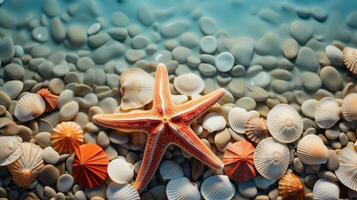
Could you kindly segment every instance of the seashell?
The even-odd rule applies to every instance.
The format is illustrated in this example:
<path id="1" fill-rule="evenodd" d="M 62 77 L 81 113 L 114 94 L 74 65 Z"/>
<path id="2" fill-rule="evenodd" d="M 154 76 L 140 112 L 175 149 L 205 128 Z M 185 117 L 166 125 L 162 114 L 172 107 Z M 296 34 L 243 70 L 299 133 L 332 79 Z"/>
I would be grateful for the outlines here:
<path id="1" fill-rule="evenodd" d="M 257 144 L 262 140 L 266 138 L 270 135 L 268 130 L 266 120 L 263 118 L 251 118 L 246 122 L 245 127 L 246 135 L 248 139 L 256 144 Z"/>
<path id="2" fill-rule="evenodd" d="M 297 140 L 301 135 L 303 131 L 303 123 L 301 118 L 297 111 L 291 106 L 287 104 L 278 104 L 271 109 L 268 114 L 267 119 L 267 123 L 268 129 L 273 138 L 282 143 L 291 143 Z"/>
<path id="3" fill-rule="evenodd" d="M 344 97 L 341 109 L 341 111 L 345 120 L 349 122 L 356 120 L 357 120 L 357 93 L 352 93 Z"/>
<path id="4" fill-rule="evenodd" d="M 21 143 L 22 141 L 20 137 L 16 136 L 0 136 L 0 166 L 5 166 L 10 164 L 14 162 L 20 157 L 23 152 L 23 148 L 21 147 Z"/>
<path id="5" fill-rule="evenodd" d="M 297 156 L 304 164 L 311 165 L 318 165 L 326 163 L 329 157 L 328 149 L 327 148 L 324 144 L 322 140 L 319 136 L 311 134 L 309 134 L 302 138 L 299 142 L 297 148 Z"/>
<path id="6" fill-rule="evenodd" d="M 335 172 L 336 175 L 339 180 L 346 186 L 355 191 L 357 191 L 357 154 L 353 147 L 348 145 L 343 149 L 338 152 L 339 167 Z"/>
<path id="7" fill-rule="evenodd" d="M 174 79 L 174 83 L 173 83 L 176 90 L 180 93 L 184 95 L 191 96 L 195 94 L 198 94 L 202 92 L 205 86 L 205 84 L 202 78 L 199 76 L 195 74 L 191 73 L 186 73 L 188 74 L 184 74 L 180 75 Z"/>
<path id="8" fill-rule="evenodd" d="M 213 112 L 212 112 L 208 114 L 204 117 L 202 124 L 203 128 L 209 132 L 210 133 L 224 129 L 226 126 L 226 121 L 224 117 L 220 114 Z"/>
<path id="9" fill-rule="evenodd" d="M 346 66 L 353 74 L 357 74 L 357 50 L 353 48 L 347 47 L 346 46 L 343 50 L 343 57 L 344 63 Z"/>
<path id="10" fill-rule="evenodd" d="M 180 177 L 182 178 L 174 179 L 170 180 L 167 185 L 166 189 L 166 193 L 168 200 L 176 200 L 180 199 L 185 200 L 200 200 L 201 196 L 197 185 L 185 177 Z"/>
<path id="11" fill-rule="evenodd" d="M 121 184 L 129 183 L 132 179 L 134 175 L 134 167 L 131 163 L 127 162 L 124 158 L 120 157 L 119 157 L 109 162 L 107 170 L 110 178 L 110 179 L 115 182 Z"/>
<path id="12" fill-rule="evenodd" d="M 73 175 L 76 181 L 81 186 L 87 188 L 94 188 L 100 185 L 104 182 L 107 177 L 107 168 L 109 161 L 107 154 L 103 150 L 102 148 L 95 144 L 90 143 L 79 146 L 75 153 L 73 164 Z"/>
<path id="13" fill-rule="evenodd" d="M 175 162 L 171 160 L 165 160 L 160 164 L 159 171 L 162 178 L 162 179 L 167 180 L 175 179 L 183 177 L 183 171 L 180 165 Z"/>
<path id="14" fill-rule="evenodd" d="M 286 173 L 279 181 L 279 193 L 281 197 L 285 200 L 304 200 L 305 195 L 304 194 L 304 187 L 298 176 L 292 173 Z"/>
<path id="15" fill-rule="evenodd" d="M 339 198 L 340 189 L 339 188 L 337 184 L 328 179 L 322 178 L 315 183 L 313 190 L 314 200 L 338 200 Z"/>
<path id="16" fill-rule="evenodd" d="M 12 178 L 12 179 L 16 185 L 23 188 L 27 188 L 28 187 L 36 180 L 37 176 L 44 164 L 42 157 L 43 150 L 39 146 L 32 143 L 21 143 L 21 147 L 23 150 L 23 152 L 19 158 L 19 159 L 7 166 L 11 174 Z"/>
<path id="17" fill-rule="evenodd" d="M 124 110 L 127 110 L 140 108 L 148 104 L 152 101 L 153 97 L 154 82 L 154 78 L 149 74 L 143 70 L 138 68 L 134 68 L 125 72 L 121 75 L 120 82 L 121 87 L 120 90 L 122 95 L 120 107 Z"/>
<path id="18" fill-rule="evenodd" d="M 250 113 L 244 109 L 239 107 L 235 107 L 229 111 L 228 117 L 228 121 L 230 125 L 230 126 L 235 132 L 240 133 L 245 133 L 245 125 L 248 120 L 252 117 Z"/>
<path id="19" fill-rule="evenodd" d="M 46 108 L 45 102 L 44 101 L 39 94 L 27 94 L 20 98 L 20 99 L 17 103 L 15 109 L 14 114 L 17 119 L 22 122 L 24 122 L 32 120 L 37 117 L 43 114 Z"/>
<path id="20" fill-rule="evenodd" d="M 215 175 L 207 178 L 202 182 L 201 189 L 201 193 L 204 199 L 207 200 L 231 200 L 233 197 L 235 193 L 235 188 L 233 184 L 232 184 L 227 176 L 223 175 Z"/>
<path id="21" fill-rule="evenodd" d="M 246 182 L 256 177 L 253 158 L 255 147 L 246 140 L 242 140 L 231 144 L 229 144 L 224 153 L 223 159 L 224 167 L 224 171 L 227 176 L 231 179 L 238 182 Z"/>
<path id="22" fill-rule="evenodd" d="M 118 200 L 120 199 L 140 200 L 140 198 L 139 194 L 134 188 L 134 187 L 129 184 L 119 184 L 112 182 L 108 185 L 106 192 L 106 196 L 108 200 Z"/>
<path id="23" fill-rule="evenodd" d="M 44 101 L 46 105 L 45 113 L 46 112 L 48 112 L 54 110 L 58 107 L 58 96 L 57 96 L 53 94 L 46 88 L 42 88 L 36 93 L 39 94 L 41 96 Z"/>
<path id="24" fill-rule="evenodd" d="M 254 163 L 257 170 L 263 177 L 273 180 L 275 180 L 283 176 L 287 169 L 289 164 L 290 156 L 289 148 L 285 145 L 277 142 L 271 137 L 264 139 L 257 145 L 254 154 Z"/>
<path id="25" fill-rule="evenodd" d="M 63 154 L 72 154 L 83 142 L 83 132 L 79 124 L 78 124 L 74 122 L 62 122 L 55 127 L 51 135 L 51 144 L 52 146 L 58 153 Z"/>
<path id="26" fill-rule="evenodd" d="M 335 99 L 330 97 L 326 97 L 322 99 L 321 99 L 315 111 L 315 120 L 317 125 L 321 128 L 326 129 L 330 128 L 334 125 L 335 125 L 338 120 L 339 122 L 340 116 L 339 118 L 340 109 Z"/>

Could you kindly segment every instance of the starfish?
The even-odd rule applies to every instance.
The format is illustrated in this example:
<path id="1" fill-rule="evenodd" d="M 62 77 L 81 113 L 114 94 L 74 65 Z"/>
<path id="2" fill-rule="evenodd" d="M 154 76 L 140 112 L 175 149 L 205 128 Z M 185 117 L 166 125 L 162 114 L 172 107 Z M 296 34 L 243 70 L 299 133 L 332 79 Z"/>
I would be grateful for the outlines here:
<path id="1" fill-rule="evenodd" d="M 142 161 L 137 177 L 133 185 L 139 192 L 146 186 L 154 175 L 168 146 L 172 144 L 176 145 L 210 167 L 217 169 L 222 169 L 224 165 L 222 161 L 205 145 L 190 127 L 192 122 L 206 111 L 222 97 L 224 93 L 224 89 L 218 89 L 208 94 L 179 105 L 175 105 L 172 100 L 170 91 L 169 80 L 167 70 L 165 64 L 159 64 L 156 71 L 153 96 L 153 105 L 151 110 L 125 113 L 103 114 L 98 114 L 94 116 L 95 122 L 102 126 L 114 129 L 122 129 L 135 131 L 139 130 L 147 133 L 147 139 Z"/>

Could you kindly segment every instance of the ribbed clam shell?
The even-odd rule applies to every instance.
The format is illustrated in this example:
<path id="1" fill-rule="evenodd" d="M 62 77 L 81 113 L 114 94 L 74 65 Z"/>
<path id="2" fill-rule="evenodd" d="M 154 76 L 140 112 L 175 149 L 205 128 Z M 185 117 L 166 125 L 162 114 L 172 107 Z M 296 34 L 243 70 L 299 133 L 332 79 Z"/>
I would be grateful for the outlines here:
<path id="1" fill-rule="evenodd" d="M 313 189 L 314 200 L 338 200 L 339 198 L 340 189 L 339 188 L 337 184 L 328 179 L 326 179 L 322 178 L 317 181 L 314 186 Z"/>
<path id="2" fill-rule="evenodd" d="M 183 177 L 183 171 L 181 166 L 174 161 L 170 160 L 166 160 L 162 162 L 159 167 L 159 171 L 162 178 L 162 179 L 167 180 L 175 179 Z"/>
<path id="3" fill-rule="evenodd" d="M 339 167 L 335 172 L 336 175 L 339 180 L 345 185 L 351 189 L 355 191 L 357 191 L 357 154 L 352 145 L 350 147 L 349 145 L 343 149 L 338 153 Z"/>
<path id="4" fill-rule="evenodd" d="M 221 130 L 225 128 L 227 123 L 225 118 L 220 114 L 215 112 L 210 112 L 212 113 L 208 113 L 204 118 L 202 123 L 202 127 L 210 133 Z"/>
<path id="5" fill-rule="evenodd" d="M 17 136 L 0 136 L 0 166 L 5 166 L 10 164 L 17 160 L 21 155 L 23 153 L 23 149 L 21 146 L 21 138 Z"/>
<path id="6" fill-rule="evenodd" d="M 338 104 L 334 98 L 328 97 L 324 97 L 326 98 L 321 99 L 315 111 L 315 120 L 317 125 L 321 128 L 326 129 L 330 128 L 339 121 L 340 117 L 339 118 L 340 110 Z"/>
<path id="7" fill-rule="evenodd" d="M 269 112 L 267 118 L 267 123 L 268 129 L 271 135 L 278 141 L 282 143 L 291 143 L 297 140 L 301 135 L 303 131 L 303 123 L 301 118 L 297 111 L 291 106 L 287 104 L 279 104 L 275 106 Z"/>
<path id="8" fill-rule="evenodd" d="M 75 122 L 68 121 L 70 122 L 63 122 L 59 124 L 52 130 L 51 139 L 51 144 L 54 149 L 59 153 L 62 154 L 66 154 L 64 153 L 70 154 L 74 152 L 83 142 L 83 131 L 80 126 L 80 125 Z"/>
<path id="9" fill-rule="evenodd" d="M 17 102 L 14 113 L 15 116 L 19 121 L 24 122 L 29 121 L 43 114 L 46 108 L 46 105 L 44 101 L 39 94 L 26 94 L 25 96 L 21 97 L 19 101 Z"/>
<path id="10" fill-rule="evenodd" d="M 119 184 L 112 182 L 108 185 L 106 192 L 106 196 L 108 200 L 140 200 L 140 198 L 139 194 L 134 188 L 134 187 L 129 184 Z"/>
<path id="11" fill-rule="evenodd" d="M 254 153 L 254 163 L 257 170 L 263 177 L 273 180 L 275 180 L 283 176 L 287 169 L 289 164 L 290 156 L 289 148 L 285 145 L 277 142 L 272 137 L 268 137 L 270 138 L 263 139 L 257 146 Z"/>
<path id="12" fill-rule="evenodd" d="M 343 57 L 344 63 L 346 66 L 352 73 L 357 74 L 357 49 L 352 48 L 348 47 L 345 47 L 343 50 Z"/>
<path id="13" fill-rule="evenodd" d="M 326 163 L 328 159 L 329 155 L 327 147 L 324 144 L 322 140 L 319 136 L 310 134 L 311 135 L 307 135 L 300 140 L 297 147 L 297 155 L 300 160 L 305 164 L 310 165 L 318 165 Z"/>
<path id="14" fill-rule="evenodd" d="M 286 173 L 279 181 L 279 193 L 282 198 L 286 200 L 304 200 L 304 187 L 298 176 L 297 176 L 292 173 Z"/>
<path id="15" fill-rule="evenodd" d="M 11 174 L 12 178 L 12 179 L 17 186 L 25 188 L 27 187 L 35 181 L 39 172 L 44 165 L 42 157 L 42 154 L 43 150 L 37 145 L 30 143 L 21 143 L 21 147 L 23 150 L 23 152 L 19 158 L 19 159 L 12 163 L 13 164 L 8 165 L 8 168 Z"/>
<path id="16" fill-rule="evenodd" d="M 195 74 L 191 73 L 186 73 L 188 74 L 184 74 L 180 75 L 174 79 L 174 83 L 173 83 L 176 90 L 180 93 L 184 95 L 191 96 L 195 94 L 198 94 L 202 92 L 205 86 L 205 84 L 202 78 L 199 76 Z"/>
<path id="17" fill-rule="evenodd" d="M 230 126 L 235 132 L 240 133 L 245 133 L 245 125 L 248 120 L 252 117 L 250 113 L 244 109 L 239 107 L 234 107 L 236 108 L 231 109 L 228 115 L 228 121 L 230 125 Z"/>
<path id="18" fill-rule="evenodd" d="M 343 103 L 341 109 L 344 118 L 345 120 L 350 122 L 356 120 L 357 120 L 357 93 L 351 93 L 344 98 Z"/>
<path id="19" fill-rule="evenodd" d="M 246 122 L 245 127 L 246 135 L 249 140 L 257 144 L 262 140 L 266 138 L 270 135 L 268 130 L 266 120 L 263 118 L 251 118 Z"/>
<path id="20" fill-rule="evenodd" d="M 109 162 L 107 170 L 110 178 L 110 179 L 117 183 L 122 184 L 129 183 L 132 179 L 134 175 L 134 167 L 131 163 L 127 162 L 124 158 L 119 157 Z"/>
<path id="21" fill-rule="evenodd" d="M 235 193 L 235 188 L 233 184 L 232 184 L 227 176 L 223 175 L 215 175 L 207 178 L 202 182 L 201 189 L 201 193 L 204 199 L 207 200 L 231 200 Z"/>
<path id="22" fill-rule="evenodd" d="M 167 185 L 166 189 L 166 193 L 168 200 L 200 200 L 201 196 L 198 187 L 195 183 L 193 183 L 188 179 L 186 177 L 182 177 L 182 178 L 170 180 Z"/>

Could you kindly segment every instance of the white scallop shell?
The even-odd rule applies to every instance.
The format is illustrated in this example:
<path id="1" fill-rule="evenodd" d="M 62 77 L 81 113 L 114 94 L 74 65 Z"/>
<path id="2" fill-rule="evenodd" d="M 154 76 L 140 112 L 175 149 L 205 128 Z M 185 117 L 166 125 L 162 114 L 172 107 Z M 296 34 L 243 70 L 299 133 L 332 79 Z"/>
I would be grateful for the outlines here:
<path id="1" fill-rule="evenodd" d="M 230 182 L 229 178 L 225 175 L 215 175 L 207 178 L 202 182 L 201 189 L 201 193 L 204 199 L 207 200 L 231 200 L 235 193 L 235 189 L 234 185 Z"/>
<path id="2" fill-rule="evenodd" d="M 21 147 L 21 143 L 22 141 L 20 137 L 16 136 L 0 136 L 0 166 L 5 166 L 10 164 L 17 160 L 20 157 L 23 152 L 23 148 Z"/>
<path id="3" fill-rule="evenodd" d="M 134 188 L 134 187 L 129 184 L 119 184 L 112 182 L 108 185 L 106 192 L 106 196 L 108 200 L 115 200 L 124 199 L 136 200 L 140 200 L 140 198 L 139 194 Z"/>
<path id="4" fill-rule="evenodd" d="M 220 114 L 218 113 L 212 112 L 208 114 L 204 117 L 202 124 L 202 127 L 208 131 L 210 133 L 221 130 L 225 128 L 227 123 L 226 122 L 225 118 Z"/>
<path id="5" fill-rule="evenodd" d="M 267 123 L 268 129 L 271 135 L 278 141 L 282 143 L 291 143 L 297 140 L 301 135 L 303 131 L 303 123 L 301 118 L 297 111 L 291 106 L 287 104 L 278 104 L 271 109 L 267 117 Z"/>
<path id="6" fill-rule="evenodd" d="M 108 167 L 107 166 L 108 175 L 112 181 L 121 184 L 129 183 L 132 179 L 134 175 L 134 167 L 131 163 L 127 162 L 124 158 L 120 157 L 119 157 L 109 162 Z"/>
<path id="7" fill-rule="evenodd" d="M 273 180 L 277 179 L 284 175 L 287 170 L 289 163 L 290 157 L 290 153 L 289 149 L 286 145 L 276 142 L 272 137 L 268 137 L 270 138 L 263 139 L 257 146 L 254 153 L 254 164 L 258 172 L 264 177 Z"/>
<path id="8" fill-rule="evenodd" d="M 244 109 L 239 107 L 235 107 L 229 111 L 228 117 L 228 121 L 230 126 L 235 132 L 240 133 L 245 133 L 245 125 L 246 123 L 252 116 L 249 112 Z"/>
<path id="9" fill-rule="evenodd" d="M 343 103 L 341 109 L 344 119 L 349 122 L 356 120 L 357 120 L 357 93 L 352 93 L 344 97 Z"/>
<path id="10" fill-rule="evenodd" d="M 314 186 L 313 189 L 314 200 L 338 200 L 339 198 L 340 189 L 339 188 L 337 184 L 328 179 L 326 179 L 322 178 L 317 181 Z"/>
<path id="11" fill-rule="evenodd" d="M 27 94 L 20 98 L 16 105 L 14 113 L 15 116 L 19 121 L 24 122 L 29 121 L 43 114 L 45 110 L 46 106 L 44 100 L 39 96 L 41 95 L 29 93 L 31 94 Z"/>
<path id="12" fill-rule="evenodd" d="M 121 109 L 126 110 L 135 109 L 140 108 L 148 104 L 152 101 L 153 97 L 154 82 L 154 78 L 149 74 L 143 70 L 137 68 L 133 68 L 121 74 L 120 83 L 121 87 L 120 90 L 122 94 L 121 103 L 120 105 Z"/>
<path id="13" fill-rule="evenodd" d="M 338 104 L 334 98 L 328 97 L 324 97 L 326 98 L 321 99 L 315 111 L 315 120 L 318 126 L 321 128 L 325 129 L 330 128 L 334 125 L 335 125 L 338 120 L 339 122 L 340 116 L 339 118 L 340 110 Z"/>
<path id="14" fill-rule="evenodd" d="M 167 185 L 166 189 L 166 193 L 168 200 L 179 200 L 177 199 L 184 200 L 200 200 L 201 196 L 198 187 L 195 183 L 193 183 L 188 179 L 186 177 L 182 177 L 182 178 L 170 180 Z"/>
<path id="15" fill-rule="evenodd" d="M 186 73 L 188 74 L 184 74 L 180 75 L 174 79 L 174 83 L 173 83 L 176 90 L 180 93 L 184 95 L 191 96 L 194 94 L 198 94 L 202 92 L 205 86 L 205 84 L 202 78 L 199 76 L 195 74 L 191 73 Z"/>
<path id="16" fill-rule="evenodd" d="M 297 156 L 304 164 L 311 165 L 318 165 L 326 163 L 328 159 L 329 155 L 327 147 L 324 144 L 322 140 L 319 136 L 311 134 L 309 134 L 302 138 L 299 142 L 297 148 Z"/>
<path id="17" fill-rule="evenodd" d="M 348 145 L 343 149 L 338 152 L 339 167 L 335 172 L 336 175 L 339 180 L 345 185 L 351 189 L 355 191 L 357 191 L 357 154 L 353 147 Z"/>
<path id="18" fill-rule="evenodd" d="M 357 50 L 353 48 L 347 47 L 343 49 L 343 55 L 344 63 L 346 66 L 352 73 L 357 74 Z"/>
<path id="19" fill-rule="evenodd" d="M 183 171 L 181 166 L 174 161 L 170 160 L 166 160 L 162 162 L 159 167 L 159 171 L 162 178 L 162 179 L 167 180 L 175 179 L 183 177 Z"/>

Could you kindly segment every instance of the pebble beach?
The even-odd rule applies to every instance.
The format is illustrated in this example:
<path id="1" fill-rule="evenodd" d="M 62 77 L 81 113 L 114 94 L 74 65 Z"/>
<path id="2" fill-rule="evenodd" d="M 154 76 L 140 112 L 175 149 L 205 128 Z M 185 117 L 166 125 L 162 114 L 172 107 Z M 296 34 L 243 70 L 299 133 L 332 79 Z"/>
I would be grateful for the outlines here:
<path id="1" fill-rule="evenodd" d="M 345 0 L 317 1 L 209 0 L 159 1 L 117 0 L 0 0 L 0 200 L 105 200 L 323 200 L 357 200 L 357 2 Z M 160 135 L 168 132 L 173 136 L 162 139 Z"/>

